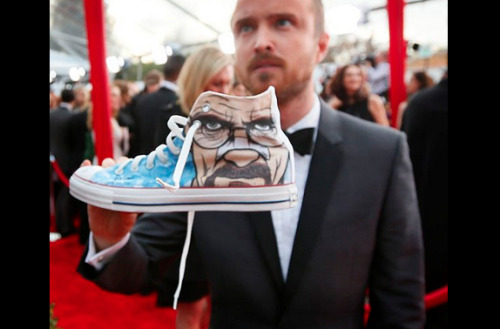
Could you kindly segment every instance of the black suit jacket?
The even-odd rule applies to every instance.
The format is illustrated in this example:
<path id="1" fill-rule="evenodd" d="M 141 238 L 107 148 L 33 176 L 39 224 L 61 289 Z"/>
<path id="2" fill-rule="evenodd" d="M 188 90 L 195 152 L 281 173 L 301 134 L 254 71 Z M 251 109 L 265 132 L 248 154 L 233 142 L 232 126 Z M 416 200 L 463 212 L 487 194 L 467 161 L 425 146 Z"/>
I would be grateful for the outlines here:
<path id="1" fill-rule="evenodd" d="M 130 143 L 129 157 L 143 154 L 147 155 L 159 145 L 165 143 L 166 135 L 160 138 L 157 130 L 166 125 L 160 118 L 163 112 L 172 112 L 173 106 L 177 100 L 177 96 L 175 92 L 165 87 L 162 87 L 155 92 L 150 94 L 141 95 L 130 109 L 130 113 L 134 124 L 133 137 Z"/>
<path id="2" fill-rule="evenodd" d="M 49 115 L 49 128 L 50 142 L 50 153 L 53 154 L 61 169 L 68 178 L 72 173 L 72 150 L 68 139 L 70 132 L 69 120 L 73 113 L 68 109 L 63 106 L 51 111 Z"/>
<path id="3" fill-rule="evenodd" d="M 89 130 L 87 126 L 87 122 L 88 110 L 84 110 L 79 112 L 72 115 L 68 122 L 69 128 L 68 141 L 70 145 L 71 149 L 71 172 L 73 172 L 79 168 L 81 164 L 84 159 L 85 147 L 85 140 L 86 134 Z"/>
<path id="4" fill-rule="evenodd" d="M 428 292 L 442 287 L 448 283 L 448 82 L 447 77 L 434 87 L 423 90 L 415 95 L 409 103 L 403 118 L 402 129 L 407 135 L 410 153 L 414 174 L 421 218 L 425 250 L 426 288 Z"/>
<path id="5" fill-rule="evenodd" d="M 367 122 L 331 109 L 322 101 L 319 129 L 310 168 L 286 282 L 282 277 L 276 241 L 270 212 L 197 212 L 193 226 L 192 247 L 188 256 L 199 260 L 210 286 L 212 302 L 211 328 L 221 329 L 228 328 L 330 328 L 363 328 L 364 301 L 368 289 L 372 311 L 368 324 L 368 328 L 422 328 L 424 317 L 424 284 L 422 240 L 419 216 L 412 172 L 405 135 L 393 129 Z M 127 244 L 102 271 L 98 272 L 84 262 L 84 254 L 78 270 L 86 277 L 107 290 L 128 293 L 138 292 L 157 276 L 156 271 L 169 265 L 174 257 L 180 253 L 184 241 L 185 223 L 177 215 L 152 216 L 138 223 Z"/>

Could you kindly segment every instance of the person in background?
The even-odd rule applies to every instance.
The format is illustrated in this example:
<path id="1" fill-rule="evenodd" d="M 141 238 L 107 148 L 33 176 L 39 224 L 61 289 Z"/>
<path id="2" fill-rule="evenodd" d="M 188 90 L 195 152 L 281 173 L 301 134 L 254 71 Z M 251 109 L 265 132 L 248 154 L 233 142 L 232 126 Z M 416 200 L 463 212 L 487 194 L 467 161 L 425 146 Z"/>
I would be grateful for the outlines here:
<path id="1" fill-rule="evenodd" d="M 73 174 L 72 168 L 72 150 L 69 141 L 70 130 L 69 122 L 74 106 L 75 95 L 72 89 L 63 89 L 61 93 L 61 101 L 58 107 L 50 112 L 49 122 L 50 126 L 50 154 L 54 156 L 63 174 L 68 178 Z M 54 183 L 55 212 L 56 216 L 56 227 L 61 236 L 65 237 L 76 232 L 76 228 L 73 220 L 76 213 L 74 199 L 69 193 L 69 189 L 58 176 Z"/>
<path id="2" fill-rule="evenodd" d="M 51 86 L 50 89 L 50 111 L 51 111 L 57 108 L 60 102 L 60 98 L 56 95 Z"/>
<path id="3" fill-rule="evenodd" d="M 365 62 L 369 63 L 367 73 L 367 81 L 369 84 L 372 92 L 380 96 L 385 104 L 390 100 L 389 96 L 390 82 L 390 65 L 387 60 L 387 53 L 384 51 L 377 51 L 374 56 L 368 56 Z"/>
<path id="4" fill-rule="evenodd" d="M 156 91 L 161 87 L 161 83 L 163 79 L 163 75 L 162 72 L 156 69 L 152 69 L 145 75 L 144 80 L 144 87 L 140 94 L 148 94 L 152 93 Z"/>
<path id="5" fill-rule="evenodd" d="M 119 107 L 117 114 L 116 121 L 120 127 L 126 127 L 128 132 L 134 131 L 135 127 L 135 123 L 131 114 L 127 109 L 131 105 L 133 98 L 138 92 L 137 88 L 133 82 L 121 79 L 115 79 L 112 83 L 110 87 L 111 88 L 114 86 L 118 87 L 120 91 Z M 123 155 L 129 155 L 127 153 Z"/>
<path id="6" fill-rule="evenodd" d="M 384 126 L 389 126 L 389 121 L 387 117 L 385 108 L 379 95 L 370 92 L 369 86 L 364 79 L 362 69 L 359 64 L 351 64 L 338 68 L 336 71 L 327 87 L 331 96 L 328 102 L 331 107 L 338 110 L 362 119 L 380 124 Z"/>
<path id="7" fill-rule="evenodd" d="M 138 101 L 142 96 L 156 92 L 161 86 L 163 79 L 163 73 L 156 69 L 152 69 L 145 75 L 143 80 L 144 84 L 143 89 L 138 92 L 131 98 L 130 102 L 121 109 L 119 118 L 121 125 L 127 126 L 129 130 L 129 134 L 132 145 L 134 140 L 135 134 L 136 124 L 133 117 L 132 110 L 136 105 Z"/>
<path id="8" fill-rule="evenodd" d="M 448 285 L 448 149 L 448 78 L 444 77 L 438 84 L 416 93 L 409 102 L 403 117 L 401 129 L 407 136 L 413 170 L 422 225 L 425 256 L 425 270 L 426 294 Z M 426 310 L 426 322 L 425 329 L 448 329 L 448 307 L 447 303 Z"/>
<path id="9" fill-rule="evenodd" d="M 110 118 L 112 131 L 113 155 L 113 159 L 117 160 L 121 157 L 126 155 L 129 149 L 129 135 L 128 128 L 119 125 L 118 120 L 119 113 L 122 108 L 122 95 L 119 86 L 115 85 L 110 85 L 110 96 L 111 109 Z M 91 106 L 88 111 L 87 120 L 87 128 L 91 131 L 92 141 L 90 146 L 87 142 L 84 154 L 85 159 L 93 158 L 93 162 L 97 164 L 97 160 L 95 156 L 95 134 L 93 130 L 93 112 Z"/>
<path id="10" fill-rule="evenodd" d="M 145 94 L 138 98 L 136 103 L 130 109 L 130 113 L 134 125 L 133 134 L 130 141 L 130 150 L 128 156 L 131 157 L 141 154 L 148 154 L 160 144 L 164 143 L 167 136 L 161 136 L 157 137 L 156 131 L 160 121 L 160 114 L 164 117 L 180 113 L 176 111 L 175 104 L 177 101 L 177 80 L 181 69 L 184 64 L 185 56 L 179 54 L 175 54 L 169 57 L 163 68 L 163 72 L 164 80 L 162 80 L 160 88 L 156 91 L 149 94 Z"/>
<path id="11" fill-rule="evenodd" d="M 133 90 L 132 91 L 130 82 L 122 79 L 117 79 L 113 80 L 112 85 L 116 86 L 119 88 L 120 92 L 120 105 L 122 108 L 129 104 L 135 94 Z"/>
<path id="12" fill-rule="evenodd" d="M 231 58 L 225 54 L 218 48 L 214 46 L 204 46 L 196 51 L 188 57 L 184 66 L 179 75 L 178 83 L 179 89 L 178 88 L 179 101 L 183 114 L 188 115 L 192 106 L 199 95 L 205 91 L 212 91 L 227 94 L 230 92 L 234 77 L 234 70 Z"/>
<path id="13" fill-rule="evenodd" d="M 70 118 L 68 123 L 69 127 L 69 134 L 68 141 L 70 144 L 71 154 L 71 172 L 77 170 L 82 161 L 85 159 L 93 160 L 93 154 L 89 157 L 85 157 L 86 143 L 92 144 L 88 146 L 93 148 L 91 133 L 87 126 L 87 118 L 89 109 L 91 105 L 90 93 L 84 85 L 78 85 L 73 89 L 75 94 L 75 100 L 73 114 Z M 89 233 L 89 229 L 87 207 L 85 203 L 73 198 L 76 206 L 79 217 L 79 222 L 78 231 L 80 244 L 84 245 L 87 241 Z"/>
<path id="14" fill-rule="evenodd" d="M 188 260 L 198 259 L 200 267 L 198 273 L 205 276 L 211 296 L 210 327 L 220 329 L 247 328 L 370 329 L 374 328 L 421 329 L 425 321 L 423 247 L 418 207 L 405 133 L 377 125 L 331 109 L 315 92 L 314 67 L 326 57 L 330 38 L 324 28 L 324 13 L 322 0 L 237 0 L 231 21 L 231 27 L 235 41 L 235 73 L 252 95 L 258 95 L 274 85 L 280 112 L 280 128 L 289 134 L 304 129 L 312 133 L 304 145 L 309 150 L 302 154 L 294 151 L 296 182 L 298 193 L 297 206 L 284 210 L 250 212 L 198 211 L 193 226 Z M 187 230 L 177 213 L 163 213 L 137 219 L 137 214 L 113 211 L 89 205 L 89 220 L 92 230 L 88 248 L 82 254 L 77 272 L 105 290 L 129 294 L 140 291 L 172 264 L 169 260 L 180 255 Z M 364 319 L 367 299 L 372 308 L 365 326 Z M 200 297 L 206 294 L 205 284 L 198 292 Z M 105 166 L 114 164 L 113 159 L 107 159 Z"/>
<path id="15" fill-rule="evenodd" d="M 73 89 L 75 95 L 74 112 L 80 112 L 88 110 L 88 109 L 90 102 L 90 93 L 87 88 L 83 85 L 79 85 L 74 88 Z"/>
<path id="16" fill-rule="evenodd" d="M 124 106 L 123 101 L 123 93 L 120 88 L 120 87 L 116 85 L 111 85 L 111 121 L 112 129 L 113 151 L 113 158 L 116 160 L 123 156 L 127 156 L 129 149 L 129 130 L 127 126 L 121 125 L 119 123 L 120 112 Z"/>
<path id="17" fill-rule="evenodd" d="M 407 95 L 407 99 L 399 104 L 398 110 L 396 128 L 399 129 L 401 128 L 402 118 L 407 106 L 409 100 L 419 91 L 426 88 L 430 87 L 434 85 L 434 81 L 431 76 L 429 76 L 426 72 L 422 71 L 413 72 L 408 83 L 406 87 Z"/>

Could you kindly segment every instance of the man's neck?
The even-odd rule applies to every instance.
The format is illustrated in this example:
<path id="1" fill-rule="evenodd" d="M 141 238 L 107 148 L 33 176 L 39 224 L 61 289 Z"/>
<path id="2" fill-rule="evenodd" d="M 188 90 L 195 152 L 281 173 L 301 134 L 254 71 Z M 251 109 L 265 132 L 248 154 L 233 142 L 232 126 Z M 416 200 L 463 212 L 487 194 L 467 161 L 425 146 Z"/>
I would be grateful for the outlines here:
<path id="1" fill-rule="evenodd" d="M 280 109 L 281 127 L 284 131 L 296 123 L 305 116 L 312 108 L 314 104 L 314 98 L 317 97 L 313 90 L 306 88 L 302 92 L 298 94 L 293 98 L 289 99 L 286 103 L 281 103 L 278 98 L 278 105 Z"/>

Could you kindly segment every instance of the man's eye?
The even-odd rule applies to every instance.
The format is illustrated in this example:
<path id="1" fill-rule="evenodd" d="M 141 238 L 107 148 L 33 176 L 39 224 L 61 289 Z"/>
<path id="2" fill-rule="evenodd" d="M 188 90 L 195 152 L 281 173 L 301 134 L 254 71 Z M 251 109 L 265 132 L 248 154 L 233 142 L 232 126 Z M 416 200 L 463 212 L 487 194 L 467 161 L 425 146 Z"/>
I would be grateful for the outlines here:
<path id="1" fill-rule="evenodd" d="M 253 29 L 253 27 L 249 25 L 242 25 L 239 30 L 240 33 L 247 33 L 252 31 Z"/>
<path id="2" fill-rule="evenodd" d="M 288 19 L 279 19 L 276 23 L 278 26 L 283 27 L 291 26 L 292 24 L 292 22 Z"/>

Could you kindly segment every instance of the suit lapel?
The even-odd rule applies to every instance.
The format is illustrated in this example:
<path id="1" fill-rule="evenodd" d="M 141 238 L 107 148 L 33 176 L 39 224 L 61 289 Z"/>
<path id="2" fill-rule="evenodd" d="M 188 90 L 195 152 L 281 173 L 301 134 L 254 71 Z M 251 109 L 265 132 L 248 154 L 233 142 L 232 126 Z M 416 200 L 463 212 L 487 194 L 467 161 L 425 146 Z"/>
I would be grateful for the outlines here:
<path id="1" fill-rule="evenodd" d="M 285 287 L 284 302 L 288 303 L 296 289 L 317 240 L 333 188 L 335 179 L 342 159 L 340 127 L 336 112 L 330 108 L 322 101 L 319 128 L 306 184 L 305 191 L 293 248 Z"/>
<path id="2" fill-rule="evenodd" d="M 268 211 L 263 212 L 249 212 L 249 218 L 251 223 L 254 228 L 259 246 L 259 247 L 270 270 L 279 292 L 281 293 L 284 286 L 284 282 L 281 270 L 276 238 L 272 221 L 271 213 Z"/>

